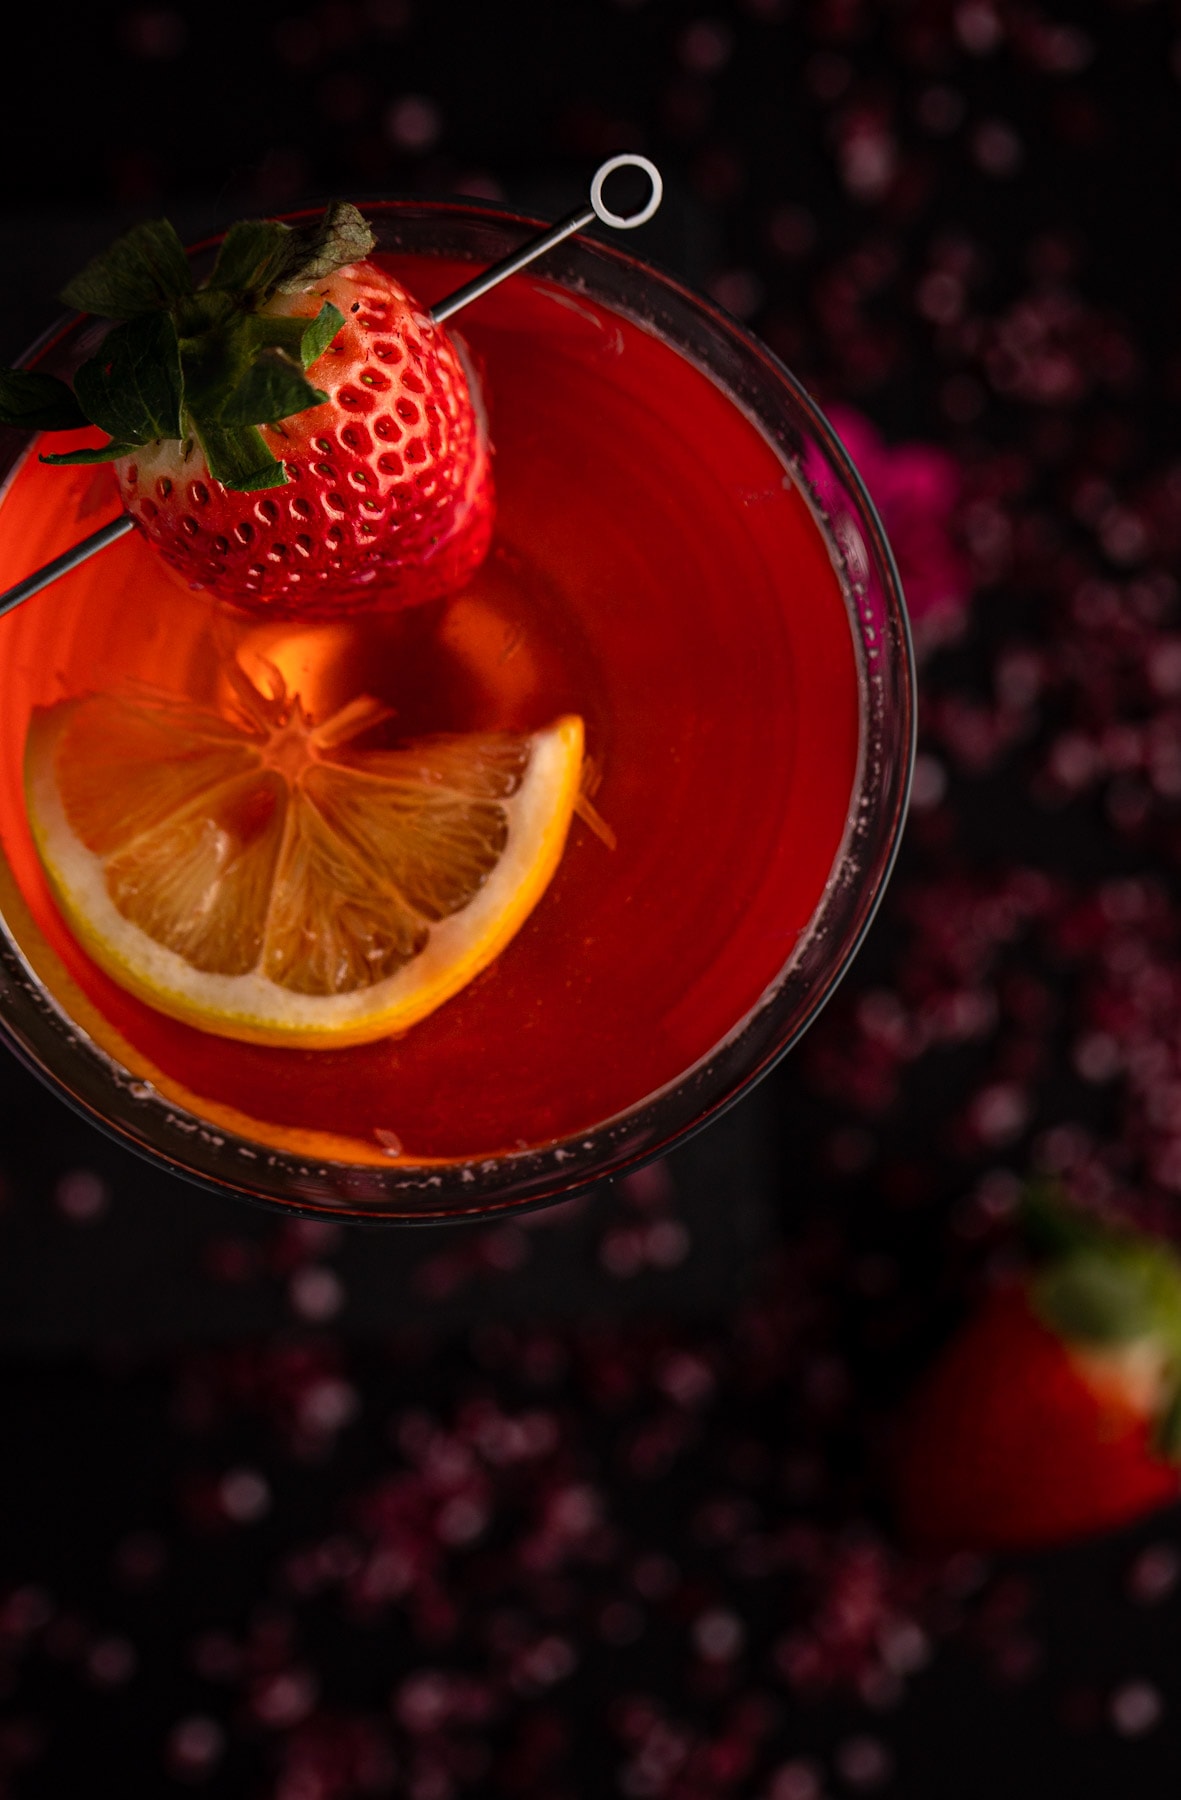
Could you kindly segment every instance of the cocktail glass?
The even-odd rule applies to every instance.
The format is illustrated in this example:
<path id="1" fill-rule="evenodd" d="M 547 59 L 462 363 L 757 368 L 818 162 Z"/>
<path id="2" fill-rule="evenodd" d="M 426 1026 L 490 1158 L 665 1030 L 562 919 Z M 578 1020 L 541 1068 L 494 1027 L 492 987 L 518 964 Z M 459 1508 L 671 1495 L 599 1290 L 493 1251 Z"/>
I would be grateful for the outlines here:
<path id="1" fill-rule="evenodd" d="M 767 349 L 701 297 L 613 247 L 578 238 L 552 253 L 540 273 L 518 276 L 485 305 L 503 310 L 528 292 L 595 326 L 597 355 L 611 357 L 611 321 L 635 328 L 706 380 L 710 406 L 720 396 L 745 433 L 756 433 L 778 478 L 739 498 L 752 512 L 781 503 L 781 489 L 803 502 L 834 574 L 858 723 L 840 830 L 807 914 L 783 942 L 754 993 L 736 991 L 732 1011 L 685 1061 L 597 1110 L 557 1109 L 568 1122 L 558 1133 L 451 1134 L 444 1151 L 416 1152 L 413 1131 L 377 1128 L 369 1141 L 273 1128 L 262 1107 L 246 1113 L 209 1101 L 113 1033 L 59 963 L 24 900 L 11 823 L 19 806 L 19 751 L 9 755 L 7 788 L 0 788 L 0 1029 L 11 1050 L 81 1112 L 161 1166 L 207 1187 L 303 1214 L 364 1221 L 419 1222 L 472 1217 L 553 1201 L 667 1151 L 730 1105 L 793 1046 L 832 994 L 868 929 L 893 864 L 907 803 L 914 739 L 914 665 L 899 580 L 882 527 L 854 467 L 819 409 Z M 533 223 L 503 212 L 461 204 L 390 203 L 369 209 L 380 251 L 411 259 L 421 298 L 429 303 L 448 290 L 442 270 L 493 263 L 514 250 Z M 774 646 L 761 660 L 758 635 L 769 631 L 766 604 L 746 618 L 743 591 L 735 591 L 729 629 L 746 641 L 748 673 L 731 680 L 712 722 L 807 703 L 808 667 L 783 668 L 796 693 L 776 690 Z M 73 321 L 48 334 L 33 351 L 39 367 L 66 376 L 94 348 L 95 324 Z M 11 489 L 28 447 L 14 433 L 0 432 L 0 471 L 7 479 L 0 535 L 21 531 Z M 793 792 L 807 789 L 808 757 L 819 772 L 827 750 L 816 726 L 792 751 L 806 764 Z M 762 821 L 763 831 L 807 834 L 807 813 Z M 291 1089 L 318 1052 L 284 1052 Z M 19 615 L 0 622 L 0 701 L 4 700 L 7 631 Z M 789 555 L 760 525 L 763 561 Z M 773 893 L 752 910 L 765 934 Z M 616 1045 L 624 1051 L 629 1021 L 615 1019 Z M 479 308 L 473 308 L 469 333 L 480 351 Z M 53 609 L 52 588 L 25 605 Z M 598 1043 L 586 1055 L 610 1060 L 613 1046 Z M 453 1109 L 460 1118 L 467 1102 L 457 1086 Z M 555 1079 L 577 1084 L 568 1062 Z M 413 1030 L 403 1054 L 414 1057 Z"/>

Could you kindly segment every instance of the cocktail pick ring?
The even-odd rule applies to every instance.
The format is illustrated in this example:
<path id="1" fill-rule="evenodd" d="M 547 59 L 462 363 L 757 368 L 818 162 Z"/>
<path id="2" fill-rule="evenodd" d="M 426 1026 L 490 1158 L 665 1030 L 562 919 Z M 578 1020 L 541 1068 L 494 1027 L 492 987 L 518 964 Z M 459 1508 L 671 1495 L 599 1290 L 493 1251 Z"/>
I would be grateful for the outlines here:
<path id="1" fill-rule="evenodd" d="M 663 183 L 659 170 L 648 158 L 627 152 L 608 159 L 597 170 L 590 184 L 589 205 L 574 211 L 428 309 L 434 323 L 442 323 L 576 233 L 597 221 L 615 230 L 630 230 L 647 222 L 656 212 L 663 198 Z M 132 530 L 133 520 L 125 514 L 96 531 L 0 595 L 0 615 L 6 613 Z M 612 174 L 623 169 L 637 169 L 647 176 L 651 189 L 644 205 L 631 214 L 619 214 L 606 205 L 603 187 Z"/>
<path id="2" fill-rule="evenodd" d="M 602 164 L 591 181 L 589 206 L 578 209 L 528 242 L 518 251 L 497 263 L 430 308 L 430 316 L 437 323 L 441 323 L 562 242 L 595 221 L 617 230 L 630 230 L 647 222 L 657 210 L 663 197 L 663 184 L 658 168 L 645 157 L 630 153 L 615 156 Z M 623 168 L 637 168 L 647 176 L 651 185 L 649 197 L 641 209 L 631 215 L 621 215 L 608 208 L 603 197 L 604 184 L 611 174 Z"/>

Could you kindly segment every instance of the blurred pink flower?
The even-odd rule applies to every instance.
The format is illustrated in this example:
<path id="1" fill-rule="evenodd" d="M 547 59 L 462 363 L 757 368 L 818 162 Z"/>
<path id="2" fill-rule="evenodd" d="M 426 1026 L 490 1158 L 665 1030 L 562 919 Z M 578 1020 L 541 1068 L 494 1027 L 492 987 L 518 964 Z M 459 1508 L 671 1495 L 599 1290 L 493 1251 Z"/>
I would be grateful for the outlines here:
<path id="1" fill-rule="evenodd" d="M 955 528 L 962 487 L 961 474 L 953 458 L 939 447 L 923 443 L 887 444 L 873 424 L 853 409 L 838 403 L 827 409 L 828 416 L 860 473 L 879 512 L 899 568 L 917 649 L 921 655 L 957 635 L 966 616 L 971 590 L 969 565 Z"/>

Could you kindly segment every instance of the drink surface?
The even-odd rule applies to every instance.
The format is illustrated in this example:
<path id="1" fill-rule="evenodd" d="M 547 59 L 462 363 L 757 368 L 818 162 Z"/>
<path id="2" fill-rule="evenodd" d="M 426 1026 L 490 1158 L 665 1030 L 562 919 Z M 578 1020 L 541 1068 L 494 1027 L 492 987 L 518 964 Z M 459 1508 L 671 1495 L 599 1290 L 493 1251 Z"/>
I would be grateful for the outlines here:
<path id="1" fill-rule="evenodd" d="M 463 316 L 462 332 L 481 366 L 495 451 L 498 529 L 490 559 L 463 594 L 388 617 L 368 611 L 324 626 L 244 618 L 185 588 L 133 534 L 0 621 L 0 907 L 28 959 L 67 1011 L 127 1068 L 200 1116 L 276 1146 L 367 1162 L 477 1158 L 579 1134 L 675 1080 L 731 1032 L 782 970 L 818 904 L 840 848 L 854 788 L 858 749 L 858 673 L 847 611 L 825 539 L 772 447 L 715 385 L 658 338 L 604 307 L 530 277 L 517 277 Z M 401 1037 L 342 1051 L 269 1049 L 230 1042 L 173 1022 L 123 993 L 75 945 L 51 902 L 25 821 L 21 759 L 32 710 L 133 679 L 213 705 L 228 701 L 224 659 L 236 655 L 248 673 L 271 660 L 316 717 L 365 692 L 395 709 L 373 744 L 470 729 L 536 730 L 564 713 L 581 713 L 610 847 L 577 819 L 553 885 L 515 940 L 471 986 Z M 28 456 L 0 505 L 0 587 L 16 581 L 118 512 L 110 469 L 49 469 Z M 458 285 L 471 266 L 391 257 L 393 272 L 427 303 Z"/>

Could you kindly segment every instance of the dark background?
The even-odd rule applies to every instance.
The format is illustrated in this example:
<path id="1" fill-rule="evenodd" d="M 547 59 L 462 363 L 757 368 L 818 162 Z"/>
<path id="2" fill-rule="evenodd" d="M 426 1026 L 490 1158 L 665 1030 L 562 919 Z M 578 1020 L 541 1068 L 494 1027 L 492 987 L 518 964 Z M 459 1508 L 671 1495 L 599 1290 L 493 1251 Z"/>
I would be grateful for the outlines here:
<path id="1" fill-rule="evenodd" d="M 237 6 L 214 2 L 70 14 L 25 8 L 6 22 L 0 352 L 12 358 L 52 319 L 55 288 L 121 226 L 166 211 L 185 234 L 332 194 L 474 194 L 550 214 L 574 204 L 602 156 L 636 148 L 660 162 L 670 195 L 643 248 L 751 323 L 834 410 L 885 514 L 911 595 L 921 659 L 923 735 L 913 816 L 894 886 L 857 968 L 801 1050 L 712 1130 L 650 1171 L 521 1223 L 382 1234 L 286 1223 L 168 1181 L 96 1134 L 6 1058 L 0 1086 L 0 1796 L 58 1796 L 91 1786 L 283 1800 L 510 1795 L 814 1800 L 866 1792 L 928 1800 L 1174 1794 L 1181 1769 L 1181 1515 L 1033 1559 L 924 1559 L 896 1543 L 881 1473 L 891 1408 L 1006 1250 L 1013 1197 L 1033 1170 L 1154 1228 L 1176 1231 L 1181 1174 L 1181 935 L 1177 921 L 1181 722 L 1178 198 L 1181 10 L 1169 3 L 884 0 L 567 0 L 551 7 L 412 0 Z"/>

